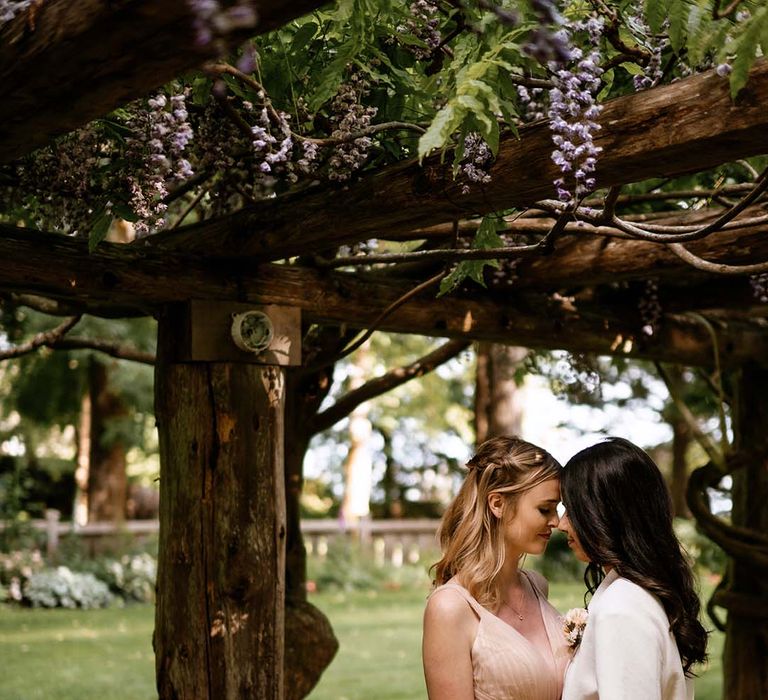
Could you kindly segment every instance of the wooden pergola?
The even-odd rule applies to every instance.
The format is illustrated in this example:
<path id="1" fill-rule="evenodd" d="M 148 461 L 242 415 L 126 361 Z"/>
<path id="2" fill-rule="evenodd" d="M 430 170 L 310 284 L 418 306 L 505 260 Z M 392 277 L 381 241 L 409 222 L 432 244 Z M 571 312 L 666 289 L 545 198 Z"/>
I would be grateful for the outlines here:
<path id="1" fill-rule="evenodd" d="M 466 194 L 438 157 L 402 164 L 365 176 L 345 189 L 318 188 L 264 202 L 230 216 L 155 235 L 128 245 L 103 243 L 90 255 L 84 240 L 0 224 L 0 290 L 55 299 L 61 314 L 86 312 L 107 317 L 152 314 L 160 321 L 155 393 L 161 455 L 161 531 L 155 645 L 160 698 L 302 698 L 329 660 L 319 657 L 302 681 L 302 642 L 320 622 L 307 607 L 286 617 L 286 552 L 300 547 L 294 473 L 286 474 L 284 456 L 292 436 L 283 427 L 295 420 L 302 327 L 343 325 L 425 335 L 641 358 L 709 368 L 719 362 L 736 386 L 733 525 L 710 517 L 697 480 L 690 499 L 708 534 L 732 556 L 728 588 L 716 601 L 727 608 L 726 698 L 759 697 L 768 691 L 767 672 L 753 668 L 768 643 L 768 536 L 768 447 L 763 427 L 768 409 L 768 306 L 755 299 L 745 269 L 730 268 L 768 260 L 764 201 L 756 195 L 731 222 L 680 247 L 628 237 L 609 216 L 622 202 L 619 185 L 705 170 L 768 150 L 768 63 L 757 63 L 745 88 L 734 103 L 725 81 L 710 72 L 606 104 L 600 120 L 598 184 L 611 189 L 610 207 L 598 202 L 594 221 L 577 222 L 551 202 L 532 215 L 506 221 L 507 232 L 545 242 L 517 255 L 513 283 L 461 287 L 449 297 L 436 298 L 436 281 L 447 262 L 474 254 L 460 243 L 473 235 L 479 215 L 513 207 L 526 207 L 551 197 L 554 173 L 548 124 L 535 122 L 502 142 L 489 184 Z M 49 0 L 37 9 L 34 27 L 21 17 L 2 28 L 0 50 L 0 162 L 7 162 L 212 58 L 193 44 L 190 12 L 185 0 L 143 0 L 114 4 L 85 0 Z M 261 308 L 272 320 L 282 345 L 254 358 L 230 344 L 227 325 L 233 312 Z M 403 259 L 334 260 L 327 251 L 370 238 L 423 241 L 421 254 Z M 651 336 L 643 332 L 633 281 L 657 278 L 664 309 L 663 323 Z M 258 31 L 267 31 L 321 3 L 260 2 Z M 699 230 L 722 216 L 722 207 L 668 214 L 652 223 Z M 706 484 L 723 475 L 709 468 Z M 727 195 L 746 196 L 752 187 Z"/>

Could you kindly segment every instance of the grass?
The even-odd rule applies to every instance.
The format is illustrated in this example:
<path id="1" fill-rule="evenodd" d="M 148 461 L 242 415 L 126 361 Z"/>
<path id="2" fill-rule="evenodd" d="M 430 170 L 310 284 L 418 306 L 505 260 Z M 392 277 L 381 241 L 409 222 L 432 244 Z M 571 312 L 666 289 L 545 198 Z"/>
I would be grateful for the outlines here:
<path id="1" fill-rule="evenodd" d="M 152 606 L 131 606 L 126 608 L 88 611 L 18 609 L 0 606 L 0 653 L 4 674 L 0 683 L 0 700 L 149 700 L 156 697 L 151 639 L 154 612 Z M 310 599 L 329 616 L 340 642 L 340 651 L 309 699 L 314 700 L 413 700 L 426 697 L 420 659 L 421 617 L 427 590 L 410 589 L 314 594 Z M 720 693 L 722 634 L 713 635 L 710 651 L 713 663 L 696 683 L 696 700 L 718 700 Z M 582 605 L 580 584 L 552 584 L 550 598 L 555 606 L 562 610 Z"/>
<path id="2" fill-rule="evenodd" d="M 5 700 L 147 700 L 157 697 L 154 682 L 154 665 L 151 637 L 154 624 L 154 609 L 147 604 L 122 608 L 80 611 L 72 610 L 33 610 L 0 606 L 0 657 L 3 661 L 3 676 L 0 682 L 0 699 Z"/>

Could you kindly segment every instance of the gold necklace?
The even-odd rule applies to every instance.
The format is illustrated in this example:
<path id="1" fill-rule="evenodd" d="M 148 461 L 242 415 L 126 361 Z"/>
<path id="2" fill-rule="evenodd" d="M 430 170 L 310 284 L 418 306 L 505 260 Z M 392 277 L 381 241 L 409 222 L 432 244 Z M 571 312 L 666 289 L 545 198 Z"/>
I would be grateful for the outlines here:
<path id="1" fill-rule="evenodd" d="M 519 611 L 519 610 L 512 606 L 510 602 L 505 601 L 504 605 L 510 609 L 518 618 L 520 621 L 524 621 L 524 617 Z M 525 591 L 524 592 L 522 577 L 519 579 L 520 583 L 520 598 L 519 607 L 522 608 L 524 603 Z"/>

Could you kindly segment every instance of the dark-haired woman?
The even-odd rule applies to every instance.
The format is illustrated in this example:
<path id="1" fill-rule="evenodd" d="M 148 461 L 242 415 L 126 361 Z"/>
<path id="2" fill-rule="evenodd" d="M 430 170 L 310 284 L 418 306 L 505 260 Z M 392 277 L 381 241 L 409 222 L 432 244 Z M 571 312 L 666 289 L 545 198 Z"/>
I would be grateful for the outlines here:
<path id="1" fill-rule="evenodd" d="M 674 534 L 669 493 L 658 467 L 644 451 L 624 439 L 612 438 L 577 453 L 564 467 L 560 490 L 566 511 L 558 527 L 567 534 L 569 545 L 579 559 L 589 563 L 584 578 L 591 596 L 588 617 L 581 640 L 566 674 L 563 700 L 688 700 L 693 697 L 692 667 L 706 658 L 707 634 L 698 619 L 700 605 L 689 565 Z"/>

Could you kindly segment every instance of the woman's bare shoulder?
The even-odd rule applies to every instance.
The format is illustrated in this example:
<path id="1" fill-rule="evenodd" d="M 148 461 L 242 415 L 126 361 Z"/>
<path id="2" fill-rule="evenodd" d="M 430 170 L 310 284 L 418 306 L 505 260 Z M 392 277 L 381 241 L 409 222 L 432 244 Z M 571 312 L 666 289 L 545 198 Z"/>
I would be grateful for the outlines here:
<path id="1" fill-rule="evenodd" d="M 459 591 L 452 587 L 446 587 L 435 591 L 430 597 L 427 603 L 424 615 L 424 625 L 425 639 L 437 640 L 444 638 L 447 630 L 451 631 L 450 637 L 459 648 L 466 648 L 470 647 L 478 628 L 479 620 L 479 613 L 475 613 L 470 604 Z M 446 639 L 441 642 L 433 642 L 444 644 Z"/>
<path id="2" fill-rule="evenodd" d="M 425 614 L 448 620 L 462 620 L 473 616 L 471 608 L 467 600 L 455 588 L 449 587 L 443 587 L 432 593 L 427 602 L 426 610 Z"/>

